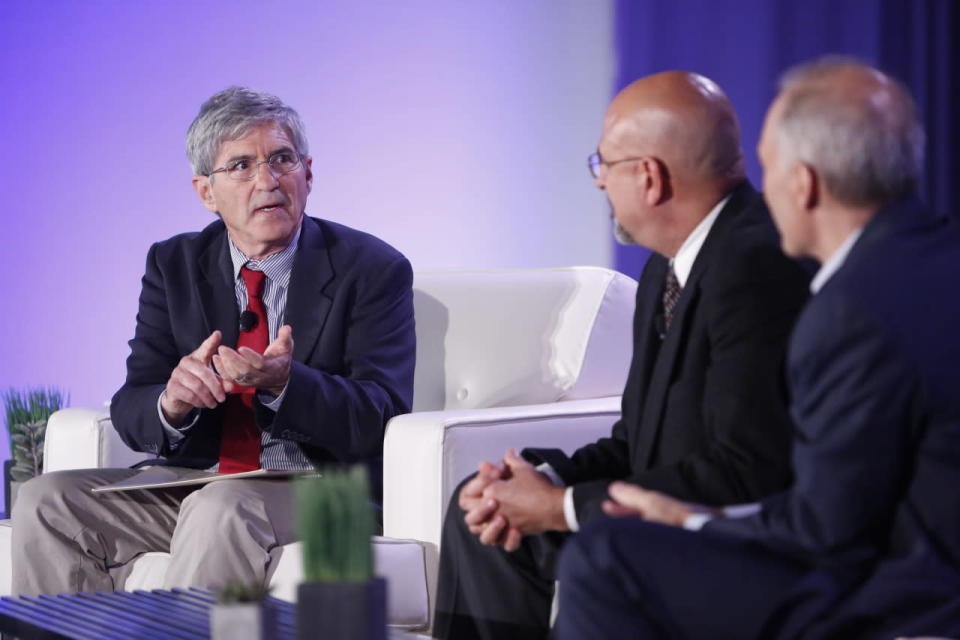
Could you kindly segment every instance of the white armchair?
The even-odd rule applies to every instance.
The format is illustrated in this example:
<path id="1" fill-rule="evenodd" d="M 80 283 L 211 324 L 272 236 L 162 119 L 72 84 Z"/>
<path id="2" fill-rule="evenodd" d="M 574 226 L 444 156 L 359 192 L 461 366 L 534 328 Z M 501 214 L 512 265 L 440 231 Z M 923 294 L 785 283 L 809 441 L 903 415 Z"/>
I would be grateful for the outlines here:
<path id="1" fill-rule="evenodd" d="M 417 272 L 413 288 L 418 342 L 413 413 L 394 418 L 387 426 L 384 448 L 384 536 L 373 539 L 377 571 L 388 578 L 388 622 L 397 627 L 424 628 L 430 625 L 441 529 L 445 509 L 454 487 L 484 459 L 498 460 L 506 448 L 533 445 L 559 447 L 569 451 L 608 432 L 620 413 L 620 399 L 632 350 L 632 320 L 636 282 L 607 269 L 585 267 L 535 270 Z M 146 456 L 128 450 L 113 430 L 107 409 L 74 408 L 57 412 L 49 422 L 45 450 L 45 470 L 130 465 Z M 283 547 L 271 575 L 275 595 L 292 600 L 301 576 L 299 542 Z M 159 588 L 169 559 L 166 553 L 150 553 L 138 559 L 124 589 Z M 10 522 L 0 527 L 0 594 L 10 593 Z"/>

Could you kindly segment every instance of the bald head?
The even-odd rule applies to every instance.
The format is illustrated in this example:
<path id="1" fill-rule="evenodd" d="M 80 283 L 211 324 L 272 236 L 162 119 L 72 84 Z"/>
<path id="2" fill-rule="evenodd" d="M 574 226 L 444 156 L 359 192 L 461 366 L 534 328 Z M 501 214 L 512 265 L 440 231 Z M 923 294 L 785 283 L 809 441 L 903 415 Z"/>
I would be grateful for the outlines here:
<path id="1" fill-rule="evenodd" d="M 910 95 L 902 85 L 879 71 L 859 62 L 847 59 L 828 58 L 792 69 L 783 77 L 780 93 L 768 117 L 768 126 L 777 138 L 780 163 L 805 163 L 814 169 L 831 195 L 842 204 L 859 207 L 882 205 L 914 189 L 922 167 L 924 136 Z"/>
<path id="2" fill-rule="evenodd" d="M 604 123 L 604 141 L 622 153 L 655 157 L 663 161 L 674 180 L 696 184 L 720 182 L 724 184 L 742 179 L 744 170 L 737 117 L 727 97 L 715 83 L 701 75 L 680 71 L 668 71 L 643 78 L 632 83 L 618 94 L 608 109 Z"/>

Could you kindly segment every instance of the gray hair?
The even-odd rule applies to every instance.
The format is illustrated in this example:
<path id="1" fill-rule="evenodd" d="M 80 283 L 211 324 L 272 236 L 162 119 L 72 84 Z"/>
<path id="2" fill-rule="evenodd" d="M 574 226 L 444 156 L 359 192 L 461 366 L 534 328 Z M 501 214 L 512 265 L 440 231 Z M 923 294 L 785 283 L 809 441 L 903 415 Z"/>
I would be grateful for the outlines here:
<path id="1" fill-rule="evenodd" d="M 221 143 L 243 137 L 252 128 L 262 123 L 273 122 L 286 130 L 297 152 L 302 156 L 309 155 L 304 125 L 296 111 L 271 94 L 239 86 L 232 86 L 206 99 L 188 130 L 186 141 L 187 156 L 195 175 L 209 176 L 213 169 Z"/>
<path id="2" fill-rule="evenodd" d="M 814 166 L 830 193 L 840 202 L 855 206 L 884 204 L 914 189 L 922 171 L 924 148 L 924 133 L 909 92 L 900 83 L 855 59 L 832 56 L 792 68 L 782 77 L 780 87 L 783 106 L 777 125 L 780 142 L 785 157 Z"/>

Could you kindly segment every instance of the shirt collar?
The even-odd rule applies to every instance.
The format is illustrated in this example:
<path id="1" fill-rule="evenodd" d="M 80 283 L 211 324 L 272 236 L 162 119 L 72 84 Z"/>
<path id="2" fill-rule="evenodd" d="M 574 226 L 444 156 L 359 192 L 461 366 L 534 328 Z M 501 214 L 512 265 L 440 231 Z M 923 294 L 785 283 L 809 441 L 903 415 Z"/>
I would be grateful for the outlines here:
<path id="1" fill-rule="evenodd" d="M 694 229 L 685 240 L 670 263 L 676 275 L 681 288 L 685 286 L 697 256 L 708 234 L 720 212 L 729 200 L 732 194 L 728 194 L 715 205 L 707 215 Z"/>
<path id="2" fill-rule="evenodd" d="M 810 289 L 813 294 L 818 293 L 832 276 L 841 268 L 863 230 L 862 226 L 854 230 L 833 254 L 825 261 L 812 280 L 810 284 Z"/>
<path id="3" fill-rule="evenodd" d="M 239 277 L 241 267 L 246 266 L 253 270 L 263 271 L 269 278 L 273 278 L 278 274 L 291 270 L 292 265 L 302 228 L 302 219 L 301 224 L 298 228 L 295 235 L 289 244 L 284 249 L 261 260 L 254 260 L 247 257 L 234 243 L 228 233 L 228 243 L 230 251 L 234 275 L 235 279 Z"/>

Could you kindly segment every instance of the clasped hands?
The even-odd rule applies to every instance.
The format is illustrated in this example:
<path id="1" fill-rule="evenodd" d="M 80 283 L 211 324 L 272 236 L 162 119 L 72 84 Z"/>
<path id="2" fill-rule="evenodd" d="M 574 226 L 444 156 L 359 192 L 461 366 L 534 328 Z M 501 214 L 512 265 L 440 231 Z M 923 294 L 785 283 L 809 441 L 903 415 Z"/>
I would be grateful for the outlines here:
<path id="1" fill-rule="evenodd" d="M 502 547 L 509 552 L 517 549 L 523 536 L 552 530 L 569 531 L 563 511 L 564 487 L 556 486 L 542 473 L 510 448 L 499 465 L 484 461 L 479 464 L 477 474 L 463 486 L 458 498 L 459 507 L 465 512 L 464 520 L 470 532 L 477 535 L 482 544 Z M 621 481 L 614 481 L 609 488 L 609 498 L 602 503 L 603 512 L 614 517 L 634 517 L 671 526 L 682 526 L 688 517 L 695 513 L 720 514 L 717 510 L 681 501 L 664 494 Z"/>
<path id="2" fill-rule="evenodd" d="M 285 324 L 278 332 L 277 338 L 267 346 L 262 355 L 245 346 L 235 350 L 221 343 L 222 335 L 219 330 L 215 331 L 193 352 L 183 357 L 171 374 L 160 403 L 164 416 L 171 425 L 179 427 L 193 408 L 214 408 L 239 386 L 249 386 L 277 395 L 281 394 L 289 379 L 293 347 L 292 328 Z"/>
<path id="3" fill-rule="evenodd" d="M 521 457 L 512 449 L 508 449 L 500 465 L 484 461 L 479 464 L 477 474 L 463 486 L 458 498 L 459 506 L 465 513 L 464 520 L 471 532 L 479 537 L 483 544 L 501 546 L 509 552 L 517 549 L 523 536 L 551 530 L 567 530 L 563 512 L 563 495 L 566 488 L 556 486 L 542 473 Z"/>

